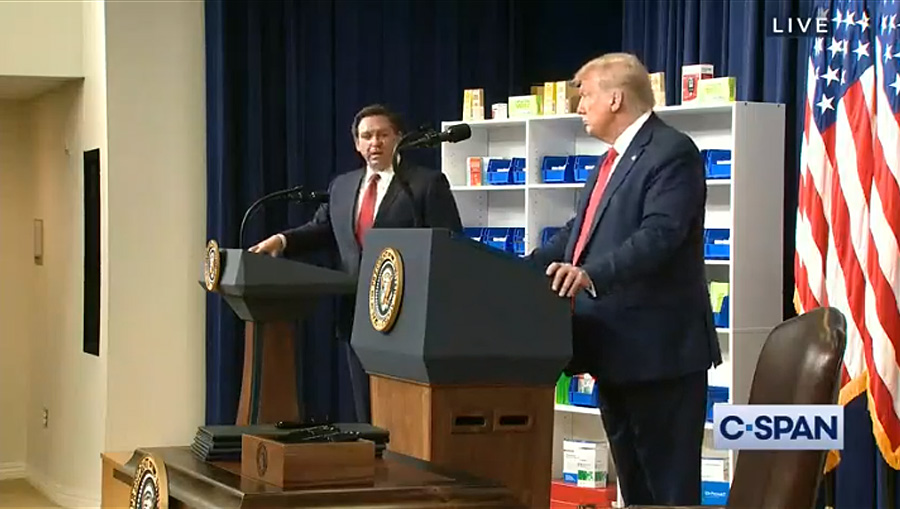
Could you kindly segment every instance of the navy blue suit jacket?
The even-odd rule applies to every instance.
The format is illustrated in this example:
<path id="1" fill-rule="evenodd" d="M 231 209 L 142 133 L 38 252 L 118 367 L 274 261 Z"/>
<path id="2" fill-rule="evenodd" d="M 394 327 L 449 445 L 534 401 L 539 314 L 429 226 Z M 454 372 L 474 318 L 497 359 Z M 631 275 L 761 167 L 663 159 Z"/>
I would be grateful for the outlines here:
<path id="1" fill-rule="evenodd" d="M 460 215 L 446 176 L 441 172 L 409 164 L 402 164 L 399 173 L 395 173 L 378 209 L 372 228 L 410 228 L 415 226 L 418 218 L 420 228 L 446 228 L 456 233 L 463 232 Z M 320 206 L 311 220 L 305 224 L 283 232 L 287 241 L 285 256 L 290 257 L 306 251 L 336 246 L 340 256 L 342 270 L 357 276 L 361 259 L 361 249 L 355 235 L 357 201 L 365 172 L 365 167 L 336 176 L 329 187 L 329 201 Z M 403 188 L 403 181 L 407 184 L 408 193 Z"/>
<path id="2" fill-rule="evenodd" d="M 652 114 L 635 136 L 614 170 L 597 211 L 580 265 L 588 273 L 596 288 L 597 297 L 593 298 L 585 291 L 577 292 L 573 317 L 573 357 L 567 372 L 588 372 L 602 382 L 623 383 L 666 379 L 706 369 L 721 362 L 721 354 L 713 322 L 704 262 L 704 225 L 706 190 L 704 164 L 693 141 Z M 597 178 L 596 169 L 589 177 L 579 198 L 575 216 L 544 247 L 533 252 L 529 258 L 543 266 L 558 261 L 571 262 L 576 239 L 580 230 L 588 200 Z"/>

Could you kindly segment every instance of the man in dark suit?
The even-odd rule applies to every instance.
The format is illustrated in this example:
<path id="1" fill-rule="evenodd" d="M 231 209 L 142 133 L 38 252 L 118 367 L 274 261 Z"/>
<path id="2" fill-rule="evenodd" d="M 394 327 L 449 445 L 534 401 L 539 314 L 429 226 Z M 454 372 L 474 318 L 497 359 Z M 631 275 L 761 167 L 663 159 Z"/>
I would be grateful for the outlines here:
<path id="1" fill-rule="evenodd" d="M 588 177 L 573 218 L 542 248 L 532 253 L 530 258 L 546 270 L 551 290 L 573 301 L 573 355 L 568 373 L 590 373 L 598 387 L 601 414 L 626 504 L 686 505 L 700 504 L 700 462 L 705 419 L 708 369 L 722 361 L 713 321 L 704 263 L 705 168 L 698 150 L 690 138 L 666 124 L 652 112 L 654 100 L 647 70 L 632 54 L 609 54 L 586 63 L 575 77 L 581 91 L 578 109 L 588 133 L 611 146 L 599 168 Z"/>
<path id="2" fill-rule="evenodd" d="M 370 228 L 446 228 L 457 233 L 462 233 L 460 214 L 444 173 L 402 162 L 396 172 L 391 163 L 393 151 L 403 133 L 398 115 L 380 105 L 371 105 L 364 108 L 355 116 L 351 130 L 356 148 L 367 164 L 363 167 L 337 176 L 329 187 L 329 201 L 321 206 L 310 221 L 303 225 L 274 235 L 250 248 L 252 252 L 291 256 L 308 251 L 337 246 L 343 270 L 357 277 L 365 236 Z M 351 380 L 358 421 L 369 421 L 369 393 L 367 377 L 355 377 Z M 338 322 L 338 336 L 349 343 L 353 317 L 353 297 L 341 301 Z M 358 360 L 347 344 L 351 372 L 361 373 Z"/>

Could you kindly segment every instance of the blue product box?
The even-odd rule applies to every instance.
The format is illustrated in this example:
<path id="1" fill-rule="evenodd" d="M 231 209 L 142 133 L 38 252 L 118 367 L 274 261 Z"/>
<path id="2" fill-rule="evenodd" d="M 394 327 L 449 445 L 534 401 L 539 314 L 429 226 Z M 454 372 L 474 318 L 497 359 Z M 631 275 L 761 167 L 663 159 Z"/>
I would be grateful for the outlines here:
<path id="1" fill-rule="evenodd" d="M 705 258 L 711 260 L 730 260 L 730 229 L 726 228 L 708 228 L 705 232 Z"/>
<path id="2" fill-rule="evenodd" d="M 511 164 L 512 180 L 514 184 L 524 184 L 526 181 L 526 158 L 514 157 Z"/>
<path id="3" fill-rule="evenodd" d="M 577 182 L 585 182 L 587 179 L 590 172 L 595 170 L 598 166 L 600 164 L 601 156 L 591 155 L 579 155 L 574 157 L 574 180 Z"/>
<path id="4" fill-rule="evenodd" d="M 542 177 L 544 183 L 570 183 L 574 182 L 573 171 L 573 159 L 568 156 L 545 156 L 542 161 Z"/>
<path id="5" fill-rule="evenodd" d="M 732 155 L 730 150 L 720 149 L 707 149 L 700 152 L 704 160 L 706 171 L 706 175 L 708 179 L 727 179 L 731 178 L 732 166 Z"/>
<path id="6" fill-rule="evenodd" d="M 488 162 L 487 168 L 485 173 L 486 177 L 486 181 L 488 185 L 505 185 L 512 184 L 511 159 L 497 158 L 490 158 Z"/>
<path id="7" fill-rule="evenodd" d="M 729 483 L 725 482 L 705 481 L 701 481 L 701 505 L 717 505 L 726 506 L 730 489 Z"/>

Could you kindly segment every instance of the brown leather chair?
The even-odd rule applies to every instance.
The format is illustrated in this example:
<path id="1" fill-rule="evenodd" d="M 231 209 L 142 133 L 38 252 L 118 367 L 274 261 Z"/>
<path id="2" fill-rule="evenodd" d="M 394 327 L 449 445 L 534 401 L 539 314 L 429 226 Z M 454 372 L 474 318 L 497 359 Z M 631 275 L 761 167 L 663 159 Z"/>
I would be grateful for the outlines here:
<path id="1" fill-rule="evenodd" d="M 785 321 L 771 331 L 764 345 L 757 363 L 748 403 L 755 404 L 837 404 L 842 362 L 846 340 L 846 320 L 843 314 L 835 308 L 819 308 Z M 738 452 L 734 476 L 727 504 L 727 508 L 758 509 L 806 509 L 814 507 L 822 479 L 827 451 L 765 451 L 747 450 Z M 711 509 L 716 506 L 702 506 L 702 509 Z"/>

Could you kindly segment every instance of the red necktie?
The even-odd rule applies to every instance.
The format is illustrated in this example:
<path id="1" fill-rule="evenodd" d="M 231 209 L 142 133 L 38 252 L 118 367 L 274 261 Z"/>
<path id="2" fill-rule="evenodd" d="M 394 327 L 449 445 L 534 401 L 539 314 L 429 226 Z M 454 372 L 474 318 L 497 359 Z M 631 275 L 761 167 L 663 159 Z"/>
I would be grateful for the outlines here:
<path id="1" fill-rule="evenodd" d="M 361 247 L 363 244 L 363 239 L 366 233 L 374 223 L 375 211 L 375 207 L 377 196 L 377 184 L 380 177 L 378 174 L 374 174 L 369 180 L 366 191 L 361 202 L 356 227 L 356 237 Z"/>
<path id="2" fill-rule="evenodd" d="M 613 147 L 610 147 L 601 167 L 587 206 L 584 217 L 574 249 L 572 260 L 572 265 L 577 265 L 585 247 L 594 219 L 610 175 L 617 153 Z"/>

